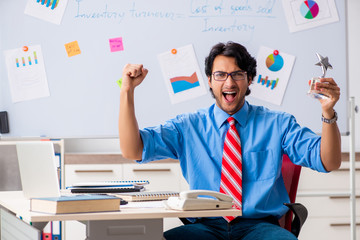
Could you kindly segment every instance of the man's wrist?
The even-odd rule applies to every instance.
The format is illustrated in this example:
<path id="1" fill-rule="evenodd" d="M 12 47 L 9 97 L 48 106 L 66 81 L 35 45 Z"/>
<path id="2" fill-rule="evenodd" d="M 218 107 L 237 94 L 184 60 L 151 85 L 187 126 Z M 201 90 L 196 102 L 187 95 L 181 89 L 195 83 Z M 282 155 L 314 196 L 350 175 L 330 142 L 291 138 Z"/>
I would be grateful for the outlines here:
<path id="1" fill-rule="evenodd" d="M 338 117 L 336 112 L 337 111 L 333 110 L 333 116 L 329 118 L 330 117 L 326 117 L 330 115 L 329 114 L 325 115 L 326 114 L 323 114 L 321 120 L 326 123 L 331 124 L 337 121 Z"/>

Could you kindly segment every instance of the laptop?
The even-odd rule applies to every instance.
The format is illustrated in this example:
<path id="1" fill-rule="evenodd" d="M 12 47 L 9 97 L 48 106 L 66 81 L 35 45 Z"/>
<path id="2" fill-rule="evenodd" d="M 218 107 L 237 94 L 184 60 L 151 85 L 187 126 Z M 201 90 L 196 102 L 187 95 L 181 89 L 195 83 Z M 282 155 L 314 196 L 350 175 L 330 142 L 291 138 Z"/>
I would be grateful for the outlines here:
<path id="1" fill-rule="evenodd" d="M 24 197 L 29 198 L 27 199 L 38 197 L 60 197 L 60 190 L 58 176 L 55 161 L 56 161 L 53 143 L 49 142 L 35 141 L 37 142 L 20 142 L 16 143 L 16 148 L 22 186 Z"/>

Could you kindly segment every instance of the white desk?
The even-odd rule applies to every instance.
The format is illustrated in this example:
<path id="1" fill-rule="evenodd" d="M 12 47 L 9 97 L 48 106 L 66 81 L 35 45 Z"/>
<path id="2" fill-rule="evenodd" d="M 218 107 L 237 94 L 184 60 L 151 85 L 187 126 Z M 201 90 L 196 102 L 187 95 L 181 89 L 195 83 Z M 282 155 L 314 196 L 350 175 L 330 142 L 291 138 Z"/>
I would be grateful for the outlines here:
<path id="1" fill-rule="evenodd" d="M 21 191 L 8 191 L 4 192 L 0 192 L 0 205 L 7 211 L 2 211 L 1 216 L 1 236 L 8 233 L 10 227 L 14 232 L 14 228 L 23 233 L 21 230 L 25 223 L 18 218 L 8 219 L 12 215 L 6 212 L 10 212 L 19 216 L 26 222 L 31 222 L 32 226 L 25 224 L 38 232 L 50 221 L 58 221 L 77 220 L 85 223 L 87 227 L 87 240 L 93 240 L 97 239 L 108 240 L 126 240 L 155 239 L 157 240 L 162 239 L 163 229 L 163 218 L 168 217 L 205 217 L 228 216 L 237 216 L 241 215 L 241 211 L 234 209 L 219 210 L 183 211 L 168 210 L 162 207 L 156 208 L 121 208 L 119 212 L 80 213 L 74 214 L 51 214 L 32 212 L 30 210 L 30 201 L 24 198 Z M 34 237 L 28 239 L 38 239 L 34 233 Z"/>

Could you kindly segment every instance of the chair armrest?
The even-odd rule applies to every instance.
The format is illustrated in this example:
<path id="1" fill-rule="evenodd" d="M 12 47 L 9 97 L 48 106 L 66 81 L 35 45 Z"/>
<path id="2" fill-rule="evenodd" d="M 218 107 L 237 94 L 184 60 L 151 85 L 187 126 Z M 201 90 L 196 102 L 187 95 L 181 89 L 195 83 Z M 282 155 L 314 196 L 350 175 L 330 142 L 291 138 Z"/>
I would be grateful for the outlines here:
<path id="1" fill-rule="evenodd" d="M 184 225 L 190 224 L 193 222 L 191 222 L 186 218 L 179 218 Z"/>
<path id="2" fill-rule="evenodd" d="M 300 203 L 284 203 L 284 205 L 288 207 L 294 214 L 294 218 L 291 225 L 291 231 L 297 238 L 299 234 L 301 229 L 301 228 L 306 220 L 308 215 L 308 212 L 305 206 Z"/>

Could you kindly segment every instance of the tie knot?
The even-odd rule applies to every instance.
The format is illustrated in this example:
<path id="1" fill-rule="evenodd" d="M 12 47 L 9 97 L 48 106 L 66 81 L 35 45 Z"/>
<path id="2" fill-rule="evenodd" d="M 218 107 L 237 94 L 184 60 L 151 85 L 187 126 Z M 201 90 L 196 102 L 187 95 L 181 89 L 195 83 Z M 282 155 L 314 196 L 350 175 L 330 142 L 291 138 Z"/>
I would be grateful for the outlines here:
<path id="1" fill-rule="evenodd" d="M 226 120 L 229 122 L 230 126 L 236 125 L 235 124 L 235 119 L 232 117 L 230 117 Z"/>

